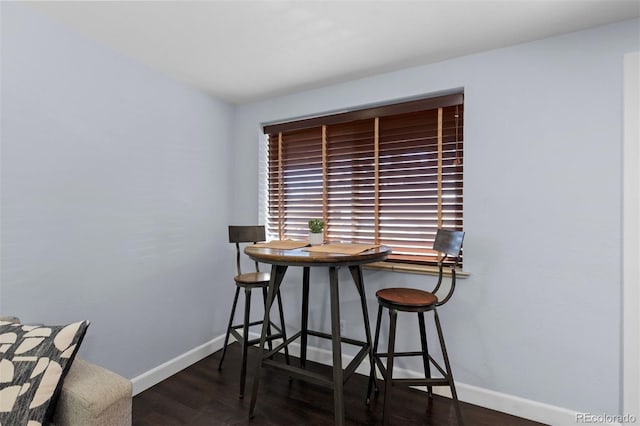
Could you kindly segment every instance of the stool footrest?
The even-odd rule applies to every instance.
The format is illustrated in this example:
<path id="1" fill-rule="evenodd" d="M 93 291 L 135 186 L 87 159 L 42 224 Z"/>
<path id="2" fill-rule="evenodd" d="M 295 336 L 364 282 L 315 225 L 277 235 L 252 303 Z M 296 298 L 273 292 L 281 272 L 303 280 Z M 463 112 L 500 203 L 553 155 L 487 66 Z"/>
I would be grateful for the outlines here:
<path id="1" fill-rule="evenodd" d="M 273 333 L 267 336 L 266 339 L 267 342 L 283 338 L 284 336 L 280 329 L 272 323 L 272 327 L 278 331 L 277 333 Z M 236 340 L 242 344 L 243 340 L 243 336 L 233 327 L 228 331 Z M 259 337 L 254 339 L 247 339 L 247 345 L 249 346 L 254 345 L 261 342 Z"/>
<path id="2" fill-rule="evenodd" d="M 413 352 L 402 352 L 394 353 L 394 358 L 400 357 L 415 356 L 423 356 L 423 353 L 419 351 L 415 351 Z M 376 353 L 375 356 L 382 357 L 387 357 L 390 355 L 387 353 Z"/>
<path id="3" fill-rule="evenodd" d="M 262 323 L 262 320 L 256 320 L 258 321 L 251 322 L 246 325 L 249 327 L 250 327 L 263 324 Z M 230 327 L 233 329 L 240 329 L 244 327 L 244 324 L 239 324 L 234 326 Z"/>
<path id="4" fill-rule="evenodd" d="M 377 364 L 380 370 L 384 375 L 385 368 L 380 359 L 380 358 L 384 357 L 388 357 L 390 355 L 387 353 L 375 353 L 374 356 L 376 360 L 376 364 Z M 426 354 L 431 364 L 439 371 L 442 376 L 447 376 L 446 372 L 440 365 L 430 354 Z M 395 353 L 394 358 L 400 357 L 419 356 L 423 356 L 423 352 L 402 352 L 400 353 Z"/>
<path id="5" fill-rule="evenodd" d="M 399 384 L 407 386 L 450 386 L 450 381 L 446 378 L 432 378 L 428 379 L 424 378 L 421 379 L 417 378 L 392 378 L 392 382 L 395 384 Z"/>

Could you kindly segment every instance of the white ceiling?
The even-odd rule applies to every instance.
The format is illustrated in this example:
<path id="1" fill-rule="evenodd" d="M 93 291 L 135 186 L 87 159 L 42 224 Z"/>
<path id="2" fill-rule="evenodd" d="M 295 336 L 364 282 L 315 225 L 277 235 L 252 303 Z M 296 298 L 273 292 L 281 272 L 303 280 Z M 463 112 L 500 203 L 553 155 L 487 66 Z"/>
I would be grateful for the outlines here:
<path id="1" fill-rule="evenodd" d="M 29 6 L 100 42 L 157 70 L 232 103 L 243 103 L 366 76 L 543 38 L 640 16 L 640 1 L 584 0 L 488 1 L 484 0 L 334 1 L 218 1 L 124 1 L 28 2 Z"/>

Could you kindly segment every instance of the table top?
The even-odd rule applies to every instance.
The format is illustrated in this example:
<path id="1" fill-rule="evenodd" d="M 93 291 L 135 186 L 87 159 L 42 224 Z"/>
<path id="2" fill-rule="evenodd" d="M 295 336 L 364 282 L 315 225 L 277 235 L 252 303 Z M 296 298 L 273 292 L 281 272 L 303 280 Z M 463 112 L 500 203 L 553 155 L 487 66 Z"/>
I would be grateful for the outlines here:
<path id="1" fill-rule="evenodd" d="M 278 265 L 293 266 L 344 266 L 357 265 L 375 262 L 385 260 L 391 252 L 391 248 L 385 246 L 381 246 L 356 254 L 326 253 L 305 251 L 305 248 L 301 248 L 289 250 L 248 246 L 243 251 L 252 259 L 260 262 Z"/>

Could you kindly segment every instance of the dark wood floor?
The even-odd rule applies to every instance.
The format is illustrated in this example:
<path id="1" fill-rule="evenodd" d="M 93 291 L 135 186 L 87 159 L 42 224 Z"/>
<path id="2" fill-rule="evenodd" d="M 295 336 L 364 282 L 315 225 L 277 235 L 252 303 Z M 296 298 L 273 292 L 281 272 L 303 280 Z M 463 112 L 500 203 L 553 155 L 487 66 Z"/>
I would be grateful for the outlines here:
<path id="1" fill-rule="evenodd" d="M 290 380 L 280 372 L 270 369 L 263 370 L 254 419 L 248 419 L 252 378 L 258 349 L 251 348 L 247 383 L 246 398 L 239 399 L 240 346 L 236 342 L 229 347 L 222 372 L 216 369 L 222 352 L 217 352 L 151 388 L 133 397 L 133 426 L 210 425 L 251 425 L 256 426 L 271 425 L 333 425 L 333 398 L 331 390 L 299 380 Z M 436 396 L 431 400 L 421 391 L 400 387 L 394 388 L 392 425 L 427 425 L 434 426 L 457 425 L 456 416 L 450 399 Z M 350 426 L 380 424 L 382 419 L 383 390 L 367 407 L 365 403 L 367 377 L 355 374 L 345 385 L 346 424 Z M 534 426 L 538 423 L 462 402 L 463 417 L 467 426 Z M 329 374 L 327 366 L 308 363 L 308 369 Z"/>

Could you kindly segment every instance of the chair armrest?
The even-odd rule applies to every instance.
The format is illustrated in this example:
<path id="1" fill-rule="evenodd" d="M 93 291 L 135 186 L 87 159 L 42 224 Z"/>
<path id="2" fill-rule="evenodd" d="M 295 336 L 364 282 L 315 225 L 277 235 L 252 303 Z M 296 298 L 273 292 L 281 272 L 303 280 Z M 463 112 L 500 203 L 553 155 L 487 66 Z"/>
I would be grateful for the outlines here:
<path id="1" fill-rule="evenodd" d="M 132 398 L 132 385 L 130 381 L 119 375 L 106 369 L 83 360 L 84 359 L 76 358 L 64 380 L 60 396 L 55 409 L 53 422 L 58 426 L 131 426 Z"/>

